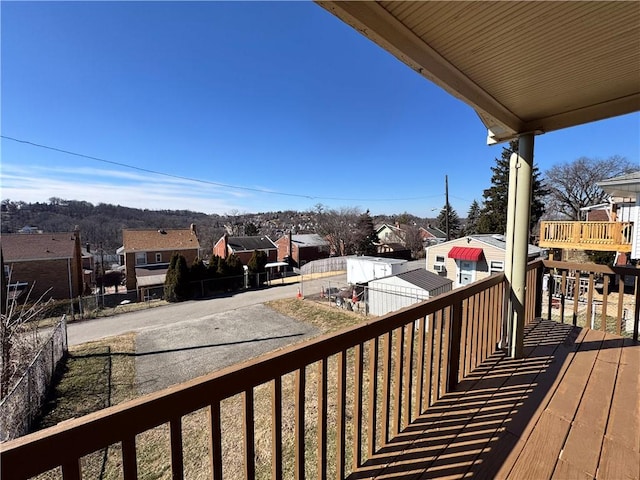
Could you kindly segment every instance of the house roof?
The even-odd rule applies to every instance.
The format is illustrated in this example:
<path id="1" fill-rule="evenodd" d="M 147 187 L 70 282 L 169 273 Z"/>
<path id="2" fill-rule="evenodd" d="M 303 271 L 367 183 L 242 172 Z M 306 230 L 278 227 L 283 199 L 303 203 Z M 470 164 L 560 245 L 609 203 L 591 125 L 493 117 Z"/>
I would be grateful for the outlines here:
<path id="1" fill-rule="evenodd" d="M 428 271 L 423 268 L 420 268 L 404 272 L 394 276 L 405 281 L 419 288 L 429 291 L 435 290 L 452 283 L 452 280 Z M 383 280 L 382 278 L 377 280 Z"/>
<path id="2" fill-rule="evenodd" d="M 1 240 L 3 255 L 5 263 L 20 261 L 62 259 L 73 258 L 74 254 L 75 241 L 74 234 L 70 232 L 62 233 L 22 234 L 2 234 Z"/>
<path id="3" fill-rule="evenodd" d="M 321 247 L 329 245 L 328 241 L 319 235 L 317 234 L 301 234 L 297 235 L 292 235 L 292 242 L 303 248 L 306 247 Z"/>
<path id="4" fill-rule="evenodd" d="M 420 227 L 422 231 L 423 230 L 429 234 L 433 237 L 438 238 L 446 238 L 446 233 L 437 228 L 428 226 L 429 227 Z"/>
<path id="5" fill-rule="evenodd" d="M 624 175 L 597 182 L 597 185 L 601 187 L 605 192 L 612 196 L 625 197 L 633 196 L 634 198 L 640 191 L 640 170 Z"/>
<path id="6" fill-rule="evenodd" d="M 196 233 L 190 229 L 132 230 L 126 228 L 123 232 L 123 249 L 124 253 L 140 251 L 186 250 L 199 249 L 200 245 Z"/>
<path id="7" fill-rule="evenodd" d="M 640 110 L 640 21 L 640 2 L 477 2 L 467 1 L 445 2 L 385 1 L 358 2 L 320 1 L 321 6 L 388 51 L 415 71 L 472 107 L 486 126 L 490 143 L 505 141 L 527 132 L 547 132 L 633 112 Z"/>
<path id="8" fill-rule="evenodd" d="M 228 237 L 227 244 L 234 252 L 248 251 L 261 250 L 269 250 L 273 249 L 277 250 L 277 246 L 270 240 L 268 236 L 246 236 L 242 237 Z"/>

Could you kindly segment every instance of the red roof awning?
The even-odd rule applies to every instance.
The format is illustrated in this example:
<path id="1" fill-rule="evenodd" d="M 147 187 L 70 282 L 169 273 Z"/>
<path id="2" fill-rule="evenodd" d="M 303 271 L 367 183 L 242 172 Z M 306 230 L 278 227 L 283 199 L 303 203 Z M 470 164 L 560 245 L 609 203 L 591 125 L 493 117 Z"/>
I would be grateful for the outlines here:
<path id="1" fill-rule="evenodd" d="M 462 247 L 454 247 L 448 252 L 448 257 L 459 260 L 464 260 L 478 262 L 482 258 L 483 254 L 482 248 Z"/>

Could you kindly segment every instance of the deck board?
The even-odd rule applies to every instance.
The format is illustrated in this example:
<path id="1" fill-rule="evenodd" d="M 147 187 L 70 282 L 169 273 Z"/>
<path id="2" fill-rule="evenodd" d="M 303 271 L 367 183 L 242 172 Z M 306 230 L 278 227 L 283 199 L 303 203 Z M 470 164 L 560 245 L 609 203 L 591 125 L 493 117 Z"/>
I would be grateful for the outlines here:
<path id="1" fill-rule="evenodd" d="M 377 452 L 350 478 L 405 479 L 441 479 L 486 478 L 531 479 L 640 478 L 640 346 L 599 331 L 584 330 L 553 322 L 541 321 L 529 328 L 525 341 L 526 358 L 515 360 L 507 358 L 500 352 L 494 354 L 459 384 L 458 391 L 447 394 Z"/>

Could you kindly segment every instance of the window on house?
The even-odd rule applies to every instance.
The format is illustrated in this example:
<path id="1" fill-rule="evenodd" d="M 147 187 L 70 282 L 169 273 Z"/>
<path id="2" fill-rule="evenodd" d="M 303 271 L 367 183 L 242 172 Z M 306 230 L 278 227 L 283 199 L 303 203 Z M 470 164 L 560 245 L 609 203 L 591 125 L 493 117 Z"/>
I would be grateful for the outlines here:
<path id="1" fill-rule="evenodd" d="M 160 253 L 156 253 L 155 256 L 155 262 L 157 263 L 161 263 L 162 261 L 162 254 Z"/>
<path id="2" fill-rule="evenodd" d="M 436 255 L 435 259 L 435 263 L 445 263 L 445 257 L 442 255 Z"/>
<path id="3" fill-rule="evenodd" d="M 5 278 L 9 278 L 10 276 L 11 271 L 10 270 L 10 266 L 8 265 L 4 265 L 4 272 Z"/>
<path id="4" fill-rule="evenodd" d="M 504 271 L 504 262 L 502 261 L 491 261 L 490 264 L 490 271 L 491 273 Z"/>
<path id="5" fill-rule="evenodd" d="M 146 252 L 136 252 L 135 260 L 135 264 L 138 265 L 143 265 L 147 263 L 146 254 Z"/>

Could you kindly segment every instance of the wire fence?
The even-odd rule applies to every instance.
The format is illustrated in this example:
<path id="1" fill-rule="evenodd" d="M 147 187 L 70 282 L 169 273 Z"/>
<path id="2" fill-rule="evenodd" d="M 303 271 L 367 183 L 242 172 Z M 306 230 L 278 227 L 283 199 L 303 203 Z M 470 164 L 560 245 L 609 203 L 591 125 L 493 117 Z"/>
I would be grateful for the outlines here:
<path id="1" fill-rule="evenodd" d="M 347 267 L 346 265 L 347 261 L 347 256 L 341 257 L 333 257 L 312 261 L 304 265 L 299 269 L 299 273 L 305 275 L 317 273 L 325 273 L 342 271 L 346 271 Z"/>
<path id="2" fill-rule="evenodd" d="M 49 337 L 42 345 L 22 376 L 4 399 L 0 403 L 0 441 L 5 441 L 25 435 L 29 432 L 34 421 L 39 415 L 59 362 L 65 356 L 68 349 L 66 321 L 66 316 L 63 316 L 60 321 L 54 328 Z"/>

